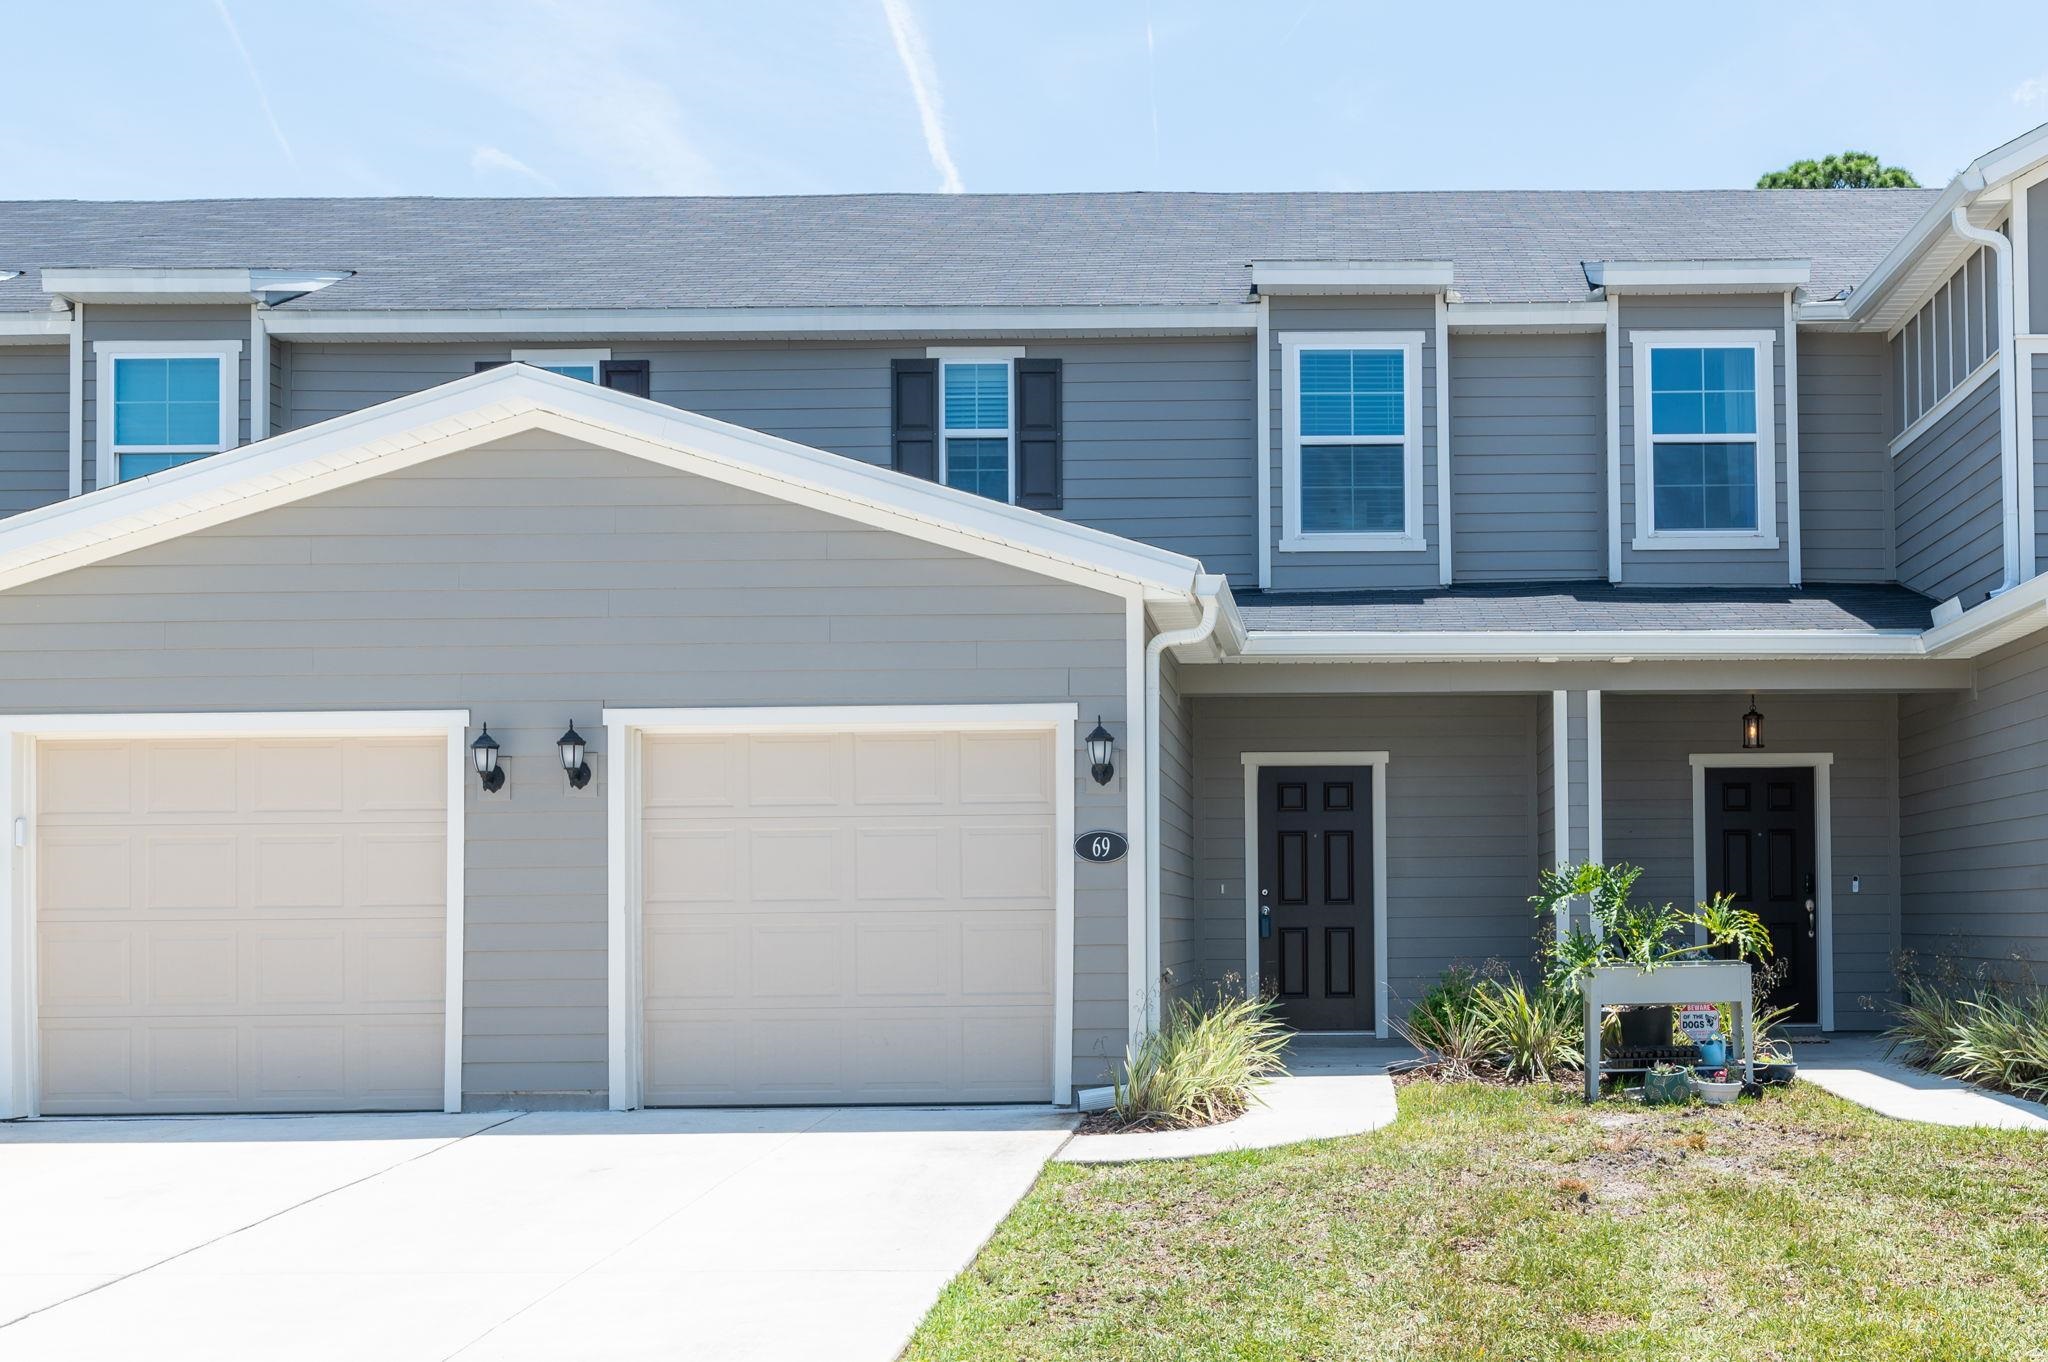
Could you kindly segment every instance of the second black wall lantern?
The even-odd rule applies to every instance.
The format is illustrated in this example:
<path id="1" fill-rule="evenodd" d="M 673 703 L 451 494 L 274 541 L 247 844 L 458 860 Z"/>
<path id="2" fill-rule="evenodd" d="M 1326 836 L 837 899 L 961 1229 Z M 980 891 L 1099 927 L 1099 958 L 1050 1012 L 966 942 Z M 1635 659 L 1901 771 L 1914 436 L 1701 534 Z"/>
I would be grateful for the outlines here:
<path id="1" fill-rule="evenodd" d="M 593 774 L 586 758 L 586 742 L 572 724 L 558 741 L 563 768 L 567 772 L 569 784 L 572 789 L 584 789 L 588 784 Z"/>

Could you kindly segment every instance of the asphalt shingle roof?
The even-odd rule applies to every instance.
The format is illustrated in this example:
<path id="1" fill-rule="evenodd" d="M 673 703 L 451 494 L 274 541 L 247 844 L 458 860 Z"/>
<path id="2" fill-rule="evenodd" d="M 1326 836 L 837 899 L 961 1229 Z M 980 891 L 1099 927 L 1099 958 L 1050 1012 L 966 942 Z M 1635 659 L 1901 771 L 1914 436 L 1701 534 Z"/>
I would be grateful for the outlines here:
<path id="1" fill-rule="evenodd" d="M 1629 588 L 1590 582 L 1471 585 L 1425 589 L 1279 593 L 1245 592 L 1236 597 L 1242 621 L 1249 631 L 1330 632 L 1706 630 L 1827 630 L 1849 632 L 1928 629 L 1933 601 L 1907 588 L 1890 584 L 1813 585 L 1803 588 Z"/>
<path id="2" fill-rule="evenodd" d="M 1244 301 L 1253 259 L 1453 260 L 1459 294 L 1472 302 L 1573 301 L 1589 297 L 1582 260 L 1809 258 L 1814 298 L 1857 284 L 1930 203 L 1936 191 L 1600 191 L 762 196 L 753 198 L 277 199 L 157 202 L 0 202 L 0 268 L 24 273 L 0 284 L 0 310 L 46 307 L 37 279 L 43 267 L 230 267 L 355 270 L 354 277 L 285 306 L 295 310 L 718 307 L 1203 305 Z"/>

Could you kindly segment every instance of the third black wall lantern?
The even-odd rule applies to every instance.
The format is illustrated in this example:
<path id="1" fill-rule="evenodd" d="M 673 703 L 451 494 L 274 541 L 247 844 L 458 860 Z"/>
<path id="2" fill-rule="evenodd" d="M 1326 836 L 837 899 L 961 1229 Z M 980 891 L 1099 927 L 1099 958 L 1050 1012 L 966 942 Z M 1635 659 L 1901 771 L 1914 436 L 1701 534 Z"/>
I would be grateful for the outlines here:
<path id="1" fill-rule="evenodd" d="M 558 741 L 563 768 L 567 772 L 570 788 L 575 789 L 586 788 L 591 778 L 592 772 L 586 758 L 586 742 L 572 724 Z"/>
<path id="2" fill-rule="evenodd" d="M 1098 721 L 1094 728 L 1085 738 L 1091 764 L 1091 775 L 1098 785 L 1106 785 L 1113 779 L 1115 772 L 1113 763 L 1114 739 L 1098 717 Z"/>
<path id="3" fill-rule="evenodd" d="M 1742 748 L 1746 751 L 1763 750 L 1765 746 L 1763 730 L 1763 717 L 1756 707 L 1754 693 L 1750 697 L 1750 709 L 1742 716 Z"/>

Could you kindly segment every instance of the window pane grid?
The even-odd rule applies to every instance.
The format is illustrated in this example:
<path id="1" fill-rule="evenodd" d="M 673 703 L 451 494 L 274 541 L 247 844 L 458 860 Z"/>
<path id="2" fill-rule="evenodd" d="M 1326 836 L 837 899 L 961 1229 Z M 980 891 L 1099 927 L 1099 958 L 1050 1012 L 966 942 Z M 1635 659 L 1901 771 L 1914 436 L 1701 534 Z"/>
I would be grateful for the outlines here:
<path id="1" fill-rule="evenodd" d="M 1007 439 L 979 437 L 959 438 L 946 439 L 946 481 L 949 486 L 999 501 L 1009 500 L 1009 443 Z"/>
<path id="2" fill-rule="evenodd" d="M 944 364 L 943 420 L 946 430 L 965 432 L 995 431 L 1007 433 L 1009 426 L 1009 382 L 1010 366 L 1006 363 L 948 363 Z"/>
<path id="3" fill-rule="evenodd" d="M 220 442 L 220 359 L 209 357 L 117 357 L 113 369 L 113 427 L 115 448 L 182 447 L 217 447 Z"/>
<path id="4" fill-rule="evenodd" d="M 1299 432 L 1304 439 L 1374 437 L 1398 439 L 1405 435 L 1405 354 L 1399 350 L 1305 350 L 1299 357 Z"/>
<path id="5" fill-rule="evenodd" d="M 1301 482 L 1300 526 L 1303 533 L 1402 533 L 1405 529 L 1404 448 L 1397 444 L 1316 444 L 1303 447 L 1300 458 Z"/>
<path id="6" fill-rule="evenodd" d="M 1753 347 L 1659 346 L 1649 352 L 1649 434 L 1652 444 L 1651 524 L 1659 532 L 1759 532 L 1757 461 L 1759 444 L 1758 353 Z"/>

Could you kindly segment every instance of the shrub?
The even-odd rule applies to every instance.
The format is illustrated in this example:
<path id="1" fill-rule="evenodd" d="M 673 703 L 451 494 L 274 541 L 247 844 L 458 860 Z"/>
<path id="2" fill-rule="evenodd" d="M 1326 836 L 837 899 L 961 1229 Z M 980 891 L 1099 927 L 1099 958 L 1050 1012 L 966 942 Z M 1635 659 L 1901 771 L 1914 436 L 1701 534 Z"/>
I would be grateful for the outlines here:
<path id="1" fill-rule="evenodd" d="M 1114 1086 L 1112 1110 L 1124 1124 L 1175 1128 L 1212 1124 L 1234 1118 L 1248 1106 L 1255 1086 L 1286 1071 L 1282 1057 L 1289 1033 L 1278 1018 L 1275 1001 L 1220 988 L 1212 995 L 1176 999 L 1167 1004 L 1161 1025 L 1127 1052 L 1124 1078 Z"/>
<path id="2" fill-rule="evenodd" d="M 1479 977 L 1468 967 L 1458 966 L 1445 971 L 1410 1012 L 1406 1020 L 1391 1023 L 1399 1035 L 1422 1052 L 1435 1055 L 1443 1077 L 1460 1080 L 1474 1076 L 1474 1066 L 1491 1056 L 1495 1047 L 1489 1026 L 1479 1007 Z"/>
<path id="3" fill-rule="evenodd" d="M 1518 975 L 1505 978 L 1487 981 L 1477 990 L 1478 1011 L 1490 1036 L 1504 1074 L 1512 1081 L 1547 1082 L 1558 1070 L 1578 1070 L 1582 1065 L 1583 1028 L 1582 999 L 1578 989 L 1563 981 L 1545 980 L 1531 993 Z"/>
<path id="4" fill-rule="evenodd" d="M 2048 1099 L 2048 991 L 1993 981 L 1964 984 L 1959 969 L 1940 962 L 1932 973 L 1922 973 L 1907 959 L 1900 967 L 1901 998 L 1895 1007 L 1897 1022 L 1886 1034 L 1890 1053 L 1900 1053 L 1910 1062 L 1934 1072 L 2031 1097 Z"/>

